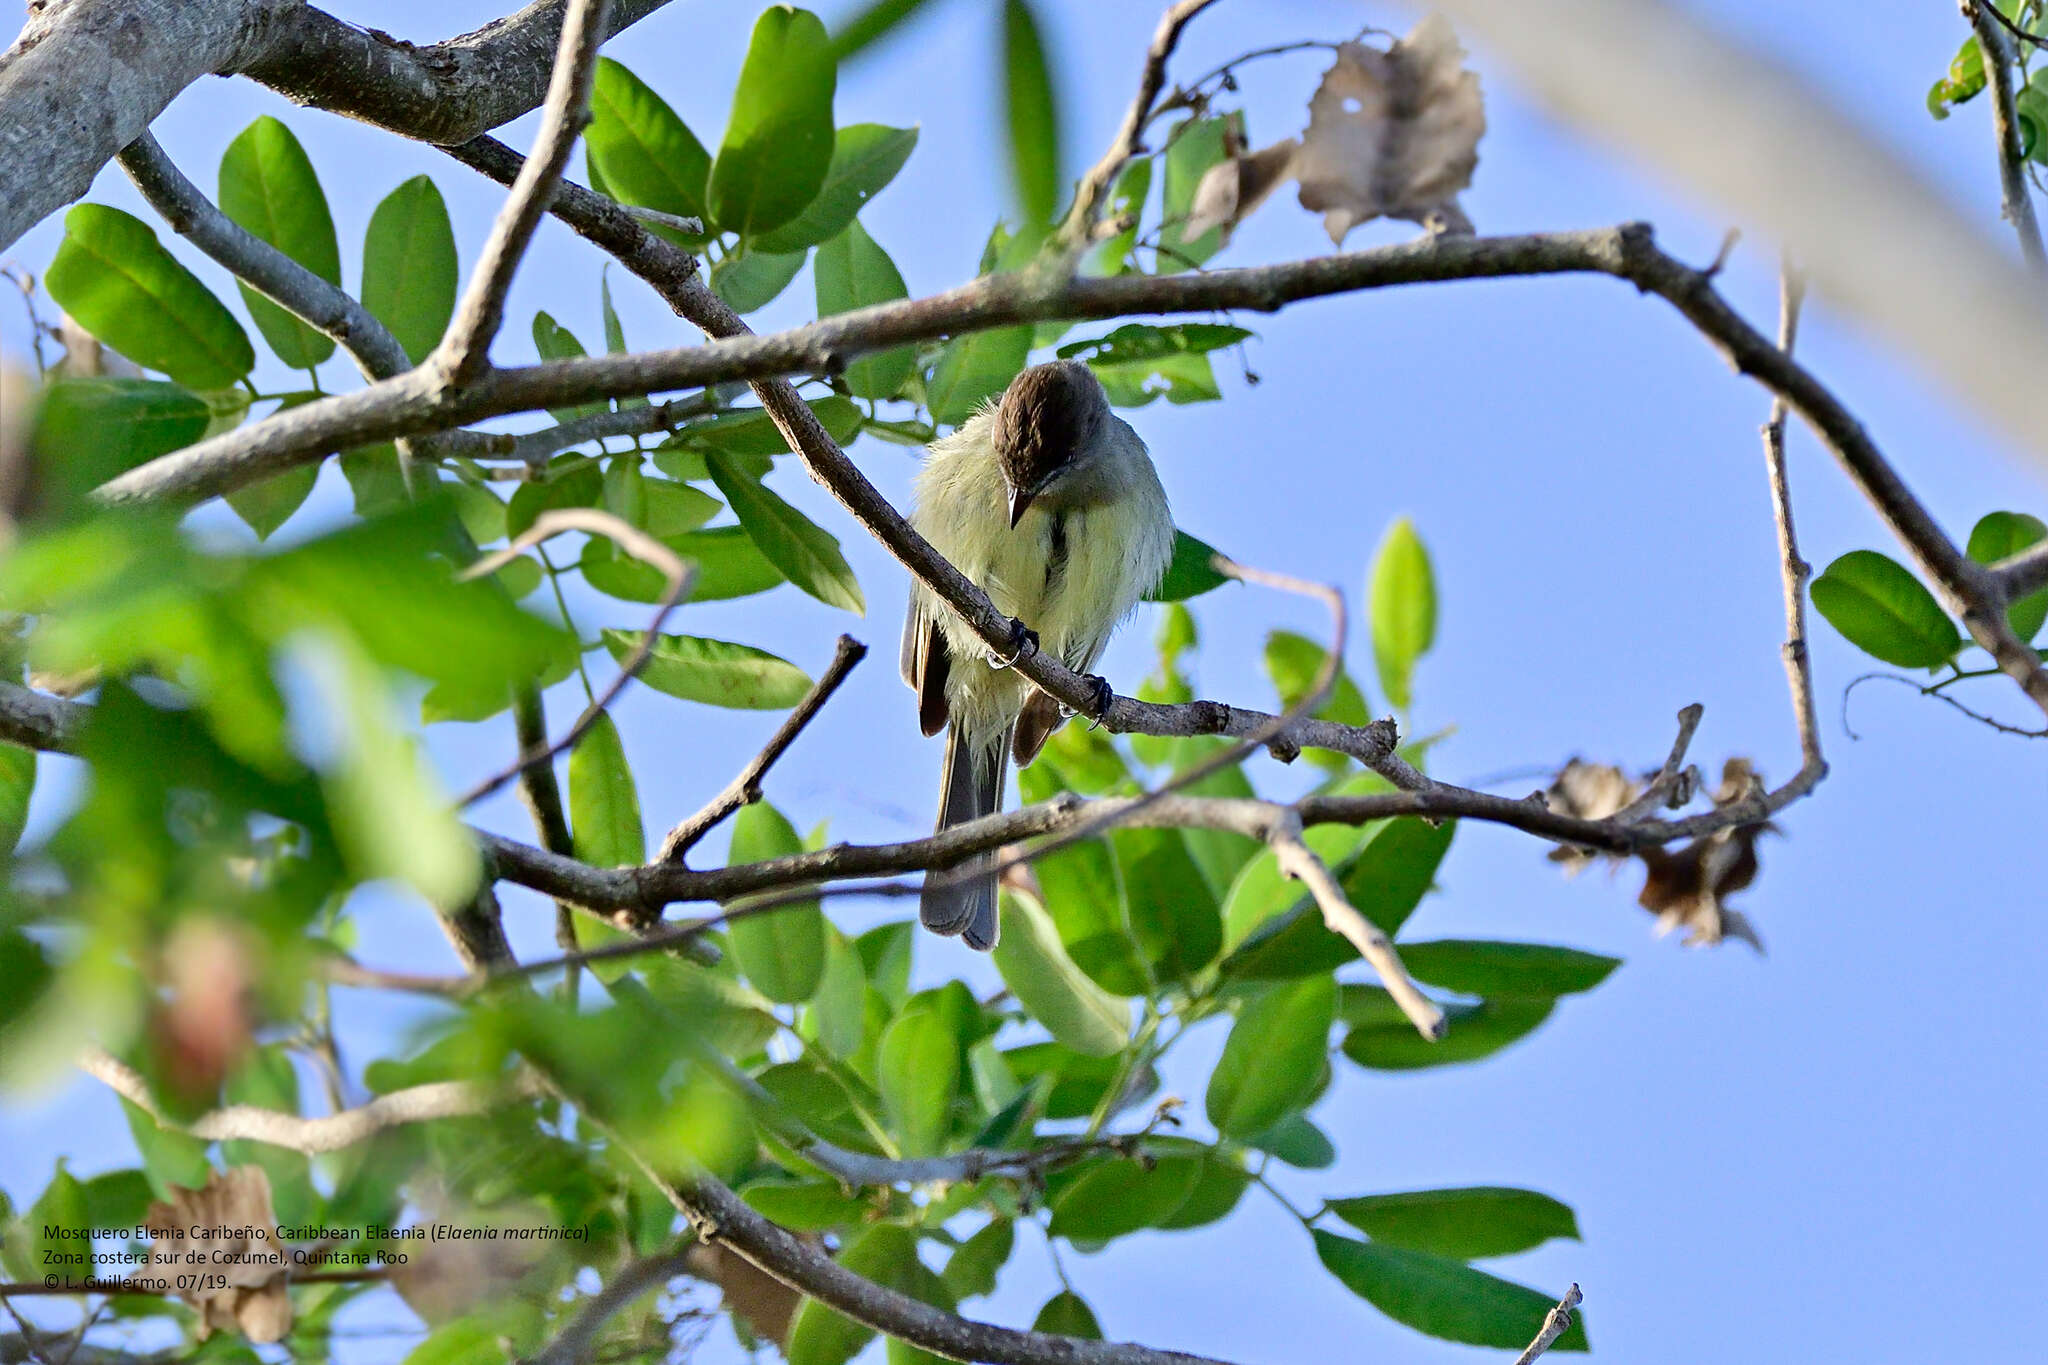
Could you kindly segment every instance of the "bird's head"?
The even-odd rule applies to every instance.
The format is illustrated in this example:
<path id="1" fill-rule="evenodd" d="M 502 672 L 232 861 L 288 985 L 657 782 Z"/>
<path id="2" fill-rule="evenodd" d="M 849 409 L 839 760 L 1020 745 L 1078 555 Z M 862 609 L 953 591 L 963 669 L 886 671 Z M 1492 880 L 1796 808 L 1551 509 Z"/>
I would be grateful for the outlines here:
<path id="1" fill-rule="evenodd" d="M 1029 368 L 1011 382 L 996 408 L 991 441 L 1009 491 L 1009 522 L 1014 529 L 1032 503 L 1103 452 L 1112 413 L 1100 382 L 1083 362 L 1061 360 Z"/>

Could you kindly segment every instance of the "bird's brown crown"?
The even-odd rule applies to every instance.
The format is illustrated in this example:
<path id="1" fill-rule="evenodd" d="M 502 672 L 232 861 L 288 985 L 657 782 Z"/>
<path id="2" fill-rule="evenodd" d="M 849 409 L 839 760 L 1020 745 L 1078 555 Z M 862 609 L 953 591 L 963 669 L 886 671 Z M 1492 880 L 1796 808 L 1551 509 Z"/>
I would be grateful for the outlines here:
<path id="1" fill-rule="evenodd" d="M 1106 397 L 1098 380 L 1083 362 L 1064 359 L 1027 369 L 1010 383 L 996 410 L 991 441 L 1011 489 L 1030 492 L 1039 490 L 1097 436 L 1110 415 Z"/>

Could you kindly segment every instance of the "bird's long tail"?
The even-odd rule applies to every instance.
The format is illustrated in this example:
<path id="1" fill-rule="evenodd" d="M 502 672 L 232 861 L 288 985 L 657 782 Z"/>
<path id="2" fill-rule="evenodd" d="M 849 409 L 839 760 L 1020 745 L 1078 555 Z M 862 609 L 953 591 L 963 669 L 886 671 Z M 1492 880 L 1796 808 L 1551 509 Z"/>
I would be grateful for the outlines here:
<path id="1" fill-rule="evenodd" d="M 951 868 L 927 873 L 921 896 L 920 919 L 927 928 L 944 935 L 961 935 L 969 946 L 986 952 L 996 944 L 998 932 L 996 853 L 979 854 Z M 1008 756 L 1008 734 L 1000 735 L 991 746 L 964 741 L 958 724 L 948 730 L 937 830 L 943 830 L 996 812 L 1000 807 Z"/>

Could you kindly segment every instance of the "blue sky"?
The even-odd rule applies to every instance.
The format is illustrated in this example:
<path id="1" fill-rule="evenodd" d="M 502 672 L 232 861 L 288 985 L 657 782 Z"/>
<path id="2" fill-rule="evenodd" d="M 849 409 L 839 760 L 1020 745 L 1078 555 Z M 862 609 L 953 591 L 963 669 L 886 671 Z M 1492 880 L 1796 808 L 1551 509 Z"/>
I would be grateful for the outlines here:
<path id="1" fill-rule="evenodd" d="M 1831 777 L 1765 844 L 1763 878 L 1741 900 L 1771 949 L 1689 952 L 1651 937 L 1633 874 L 1563 881 L 1526 836 L 1467 826 L 1410 933 L 1567 943 L 1626 957 L 1626 966 L 1524 1043 L 1480 1065 L 1392 1077 L 1347 1069 L 1315 1115 L 1341 1150 L 1335 1170 L 1281 1177 L 1296 1199 L 1459 1184 L 1527 1184 L 1575 1205 L 1585 1237 L 1498 1264 L 1500 1273 L 1555 1293 L 1578 1280 L 1602 1358 L 1685 1363 L 1743 1356 L 2005 1360 L 2035 1354 L 2048 1323 L 2035 1257 L 2048 1194 L 2038 1163 L 2047 951 L 2032 922 L 2048 872 L 2039 823 L 2042 753 L 1893 687 L 1858 692 L 1847 737 L 1839 699 L 1864 662 L 1816 621 L 1815 668 Z M 1226 402 L 1137 412 L 1181 524 L 1245 561 L 1344 585 L 1356 603 L 1372 548 L 1393 516 L 1411 515 L 1436 556 L 1440 637 L 1418 680 L 1417 729 L 1456 726 L 1434 761 L 1453 780 L 1579 755 L 1638 766 L 1662 756 L 1681 705 L 1705 704 L 1696 760 L 1746 753 L 1773 779 L 1798 762 L 1781 670 L 1777 568 L 1757 431 L 1768 405 L 1666 307 L 1608 279 L 1571 278 L 1419 287 L 1324 301 L 1249 320 L 1255 388 L 1220 363 Z M 1399 1329 L 1325 1275 L 1296 1223 L 1254 1192 L 1223 1228 L 1133 1239 L 1066 1266 L 1113 1336 L 1242 1359 L 1497 1359 Z M 891 659 L 905 577 L 822 493 L 785 466 L 775 485 L 841 537 L 872 603 L 864 622 L 789 593 L 686 610 L 688 630 L 760 643 L 816 672 L 844 628 L 875 652 L 773 776 L 768 794 L 804 828 L 827 816 L 842 839 L 903 838 L 927 826 L 939 755 L 917 736 Z M 1006 196 L 994 102 L 991 6 L 947 0 L 879 57 L 841 75 L 838 119 L 923 126 L 906 171 L 862 216 L 919 294 L 965 279 Z M 1935 124 L 1922 99 L 1965 31 L 1951 6 L 1726 3 L 1693 8 L 1795 66 L 1996 231 L 1997 187 L 1982 100 Z M 1529 106 L 1481 49 L 1490 125 L 1467 210 L 1483 232 L 1565 229 L 1647 218 L 1681 255 L 1710 258 L 1728 223 L 1654 175 L 1594 150 Z M 2043 511 L 2040 477 L 1900 360 L 1813 310 L 1800 353 L 1849 404 L 1953 534 L 1993 508 Z M 156 131 L 194 180 L 210 189 L 226 141 L 260 112 L 283 116 L 307 144 L 331 197 L 351 285 L 370 208 L 396 182 L 423 169 L 447 192 L 467 266 L 486 232 L 500 192 L 436 153 L 285 102 L 246 82 L 209 80 L 180 97 Z M 768 733 L 774 718 L 709 714 L 636 688 L 618 711 L 655 832 L 719 788 Z M 1052 3 L 1071 170 L 1095 157 L 1123 111 L 1155 7 Z M 738 8 L 680 0 L 608 49 L 660 90 L 707 142 L 716 138 L 745 35 Z M 133 1159 L 112 1099 L 80 1082 L 0 1102 L 0 1186 L 31 1199 L 60 1153 L 85 1173 Z M 1325 633 L 1313 607 L 1234 587 L 1200 602 L 1202 694 L 1267 705 L 1258 647 L 1270 628 Z M 1178 71 L 1197 71 L 1250 46 L 1413 22 L 1410 10 L 1276 0 L 1225 5 L 1193 27 Z M 531 358 L 524 323 L 538 307 L 595 340 L 599 259 L 550 222 L 515 288 L 501 359 Z M 1809 435 L 1795 430 L 1789 459 L 1803 545 L 1815 565 L 1888 538 Z M 453 967 L 423 907 L 388 896 L 364 902 L 362 957 L 378 964 Z M 1293 133 L 1322 63 L 1308 55 L 1253 68 L 1244 92 L 1255 142 Z M 497 2 L 351 0 L 348 17 L 423 42 L 491 18 Z M 1249 264 L 1327 251 L 1319 223 L 1280 195 L 1215 264 Z M 1027 1235 L 985 1315 L 1019 1323 L 1056 1287 L 1044 1252 Z M 511 753 L 507 729 L 443 726 L 431 742 L 447 773 L 475 774 Z M 1760 327 L 1775 307 L 1770 244 L 1748 239 L 1723 283 Z M 657 301 L 613 272 L 629 341 L 648 347 L 693 339 Z M 352 994 L 342 1027 L 385 1039 L 415 1016 L 386 997 Z M 1113 646 L 1104 671 L 1126 690 L 1151 666 L 1145 615 Z M 900 504 L 913 453 L 869 441 L 855 457 Z M 506 903 L 516 947 L 545 952 L 552 916 L 517 894 Z M 924 942 L 921 973 L 988 972 L 956 945 Z M 807 276 L 754 321 L 763 330 L 809 316 Z M 332 470 L 295 533 L 347 506 Z M 59 237 L 53 220 L 8 253 L 40 267 Z M 617 603 L 578 597 L 585 626 L 638 621 Z M 1197 1036 L 1177 1078 L 1186 1094 L 1221 1037 Z M 58 763 L 38 815 L 46 828 L 73 777 Z M 494 826 L 523 836 L 524 818 L 508 798 L 484 809 Z M 20 310 L 0 300 L 0 343 L 20 354 Z M 146 214 L 116 172 L 92 196 Z M 2024 721 L 2008 687 L 1980 684 L 1985 704 Z M 1362 229 L 1346 245 L 1401 239 L 1399 226 Z M 1284 792 L 1305 779 L 1270 767 L 1259 780 Z M 389 1339 L 369 1339 L 355 1358 L 396 1356 Z M 737 1354 L 715 1334 L 705 1360 Z"/>

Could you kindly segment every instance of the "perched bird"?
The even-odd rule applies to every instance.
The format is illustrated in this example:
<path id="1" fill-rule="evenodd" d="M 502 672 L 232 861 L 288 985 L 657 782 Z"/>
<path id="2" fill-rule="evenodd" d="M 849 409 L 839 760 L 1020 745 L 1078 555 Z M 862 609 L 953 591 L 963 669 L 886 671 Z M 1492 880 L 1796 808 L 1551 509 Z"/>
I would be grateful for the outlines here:
<path id="1" fill-rule="evenodd" d="M 1080 673 L 1092 668 L 1115 628 L 1160 580 L 1171 558 L 1175 532 L 1166 498 L 1144 443 L 1130 426 L 1112 413 L 1100 383 L 1083 362 L 1061 361 L 1030 368 L 952 434 L 932 444 L 917 481 L 913 527 L 1020 626 L 1020 650 L 1035 644 Z M 1000 659 L 941 601 L 920 583 L 913 588 L 901 652 L 902 675 L 917 694 L 921 727 L 926 736 L 948 729 L 937 826 L 940 831 L 999 810 L 1009 757 L 1027 766 L 1068 713 Z M 986 854 L 926 878 L 920 908 L 923 925 L 986 951 L 998 936 L 995 856 Z"/>

